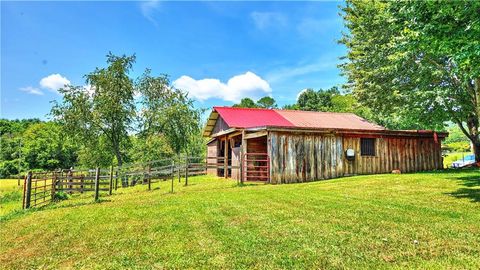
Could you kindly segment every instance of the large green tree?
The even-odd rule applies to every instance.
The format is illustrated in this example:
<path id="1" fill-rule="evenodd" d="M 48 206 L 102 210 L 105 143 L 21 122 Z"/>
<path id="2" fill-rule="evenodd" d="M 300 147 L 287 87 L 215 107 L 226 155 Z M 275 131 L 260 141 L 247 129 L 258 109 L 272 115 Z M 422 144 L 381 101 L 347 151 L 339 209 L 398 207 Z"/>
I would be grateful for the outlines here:
<path id="1" fill-rule="evenodd" d="M 77 150 L 74 144 L 63 133 L 60 126 L 53 122 L 32 124 L 25 132 L 23 136 L 22 154 L 26 164 L 29 169 L 40 169 L 51 170 L 61 168 L 69 168 L 75 164 L 77 157 Z"/>
<path id="2" fill-rule="evenodd" d="M 343 10 L 343 17 L 348 31 L 341 41 L 348 49 L 345 63 L 341 66 L 348 79 L 347 86 L 362 103 L 371 107 L 376 116 L 385 120 L 387 125 L 400 121 L 405 128 L 443 128 L 446 121 L 455 122 L 473 144 L 476 160 L 480 162 L 480 139 L 479 135 L 480 99 L 480 7 L 480 1 L 369 1 L 349 0 Z"/>
<path id="3" fill-rule="evenodd" d="M 170 147 L 175 154 L 185 153 L 191 154 L 190 147 L 192 136 L 199 134 L 200 126 L 200 116 L 202 112 L 194 107 L 193 102 L 186 93 L 173 87 L 166 75 L 158 76 L 152 76 L 150 70 L 147 70 L 138 80 L 136 84 L 137 89 L 141 96 L 140 100 L 141 106 L 140 121 L 141 129 L 140 136 L 153 142 L 157 141 L 150 138 L 152 136 L 163 136 L 168 142 Z"/>
<path id="4" fill-rule="evenodd" d="M 129 139 L 128 133 L 132 128 L 135 117 L 134 84 L 129 75 L 136 56 L 116 56 L 110 53 L 107 56 L 107 68 L 97 68 L 91 73 L 86 75 L 86 81 L 91 88 L 68 86 L 58 91 L 63 95 L 62 103 L 56 103 L 52 109 L 52 114 L 56 120 L 62 124 L 68 134 L 81 144 L 83 148 L 102 158 L 96 161 L 98 166 L 105 162 L 104 156 L 95 152 L 102 148 L 99 144 L 102 137 L 120 167 L 125 157 Z"/>

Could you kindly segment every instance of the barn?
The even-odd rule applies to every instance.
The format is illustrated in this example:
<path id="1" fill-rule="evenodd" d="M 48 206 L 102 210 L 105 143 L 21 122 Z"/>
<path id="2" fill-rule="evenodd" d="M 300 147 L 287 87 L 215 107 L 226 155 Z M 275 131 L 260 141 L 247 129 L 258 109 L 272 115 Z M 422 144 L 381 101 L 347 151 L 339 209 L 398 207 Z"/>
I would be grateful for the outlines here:
<path id="1" fill-rule="evenodd" d="M 203 135 L 209 138 L 207 145 L 207 173 L 222 177 L 236 179 L 240 181 L 264 181 L 271 184 L 306 182 L 352 175 L 387 173 L 398 170 L 402 172 L 415 172 L 442 169 L 441 141 L 448 134 L 429 130 L 390 130 L 370 122 L 352 113 L 342 113 L 224 107 L 214 107 L 208 118 Z"/>

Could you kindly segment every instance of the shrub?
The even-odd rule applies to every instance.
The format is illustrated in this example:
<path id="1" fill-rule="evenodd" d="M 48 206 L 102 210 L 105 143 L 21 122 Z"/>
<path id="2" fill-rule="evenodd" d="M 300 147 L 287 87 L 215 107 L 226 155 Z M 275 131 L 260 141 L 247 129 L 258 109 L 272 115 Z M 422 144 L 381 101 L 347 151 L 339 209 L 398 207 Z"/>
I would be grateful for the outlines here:
<path id="1" fill-rule="evenodd" d="M 466 152 L 470 151 L 470 143 L 466 141 L 463 141 L 459 142 L 454 142 L 446 144 L 445 143 L 446 148 L 451 149 L 450 151 L 457 152 Z"/>
<path id="2" fill-rule="evenodd" d="M 54 196 L 54 201 L 61 201 L 69 199 L 69 195 L 67 193 L 63 192 L 56 192 Z"/>
<path id="3" fill-rule="evenodd" d="M 18 174 L 18 162 L 15 160 L 9 160 L 11 161 L 6 161 L 0 162 L 0 178 L 8 178 L 12 175 Z"/>

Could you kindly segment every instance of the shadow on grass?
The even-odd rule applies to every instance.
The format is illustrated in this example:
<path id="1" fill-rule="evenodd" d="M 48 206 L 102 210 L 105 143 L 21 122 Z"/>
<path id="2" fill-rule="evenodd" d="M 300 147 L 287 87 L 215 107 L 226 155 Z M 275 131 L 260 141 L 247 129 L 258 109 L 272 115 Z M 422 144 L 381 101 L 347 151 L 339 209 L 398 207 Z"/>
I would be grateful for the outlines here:
<path id="1" fill-rule="evenodd" d="M 458 176 L 451 177 L 449 178 L 453 180 L 460 181 L 460 184 L 465 187 L 460 188 L 455 191 L 450 193 L 446 193 L 447 195 L 455 197 L 455 198 L 468 199 L 473 202 L 480 202 L 480 169 L 466 169 L 464 170 L 454 170 L 456 171 L 449 170 L 449 173 L 458 174 Z"/>

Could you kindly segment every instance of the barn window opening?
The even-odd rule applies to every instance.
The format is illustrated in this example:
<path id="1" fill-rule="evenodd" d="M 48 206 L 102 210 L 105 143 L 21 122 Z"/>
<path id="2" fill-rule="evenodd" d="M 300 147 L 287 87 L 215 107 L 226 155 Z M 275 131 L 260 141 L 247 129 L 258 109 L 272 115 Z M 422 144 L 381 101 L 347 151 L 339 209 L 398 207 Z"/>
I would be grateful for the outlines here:
<path id="1" fill-rule="evenodd" d="M 361 156 L 375 156 L 375 139 L 373 138 L 362 138 L 360 139 L 361 149 Z"/>

